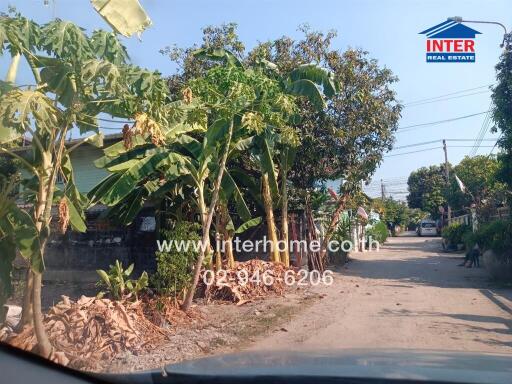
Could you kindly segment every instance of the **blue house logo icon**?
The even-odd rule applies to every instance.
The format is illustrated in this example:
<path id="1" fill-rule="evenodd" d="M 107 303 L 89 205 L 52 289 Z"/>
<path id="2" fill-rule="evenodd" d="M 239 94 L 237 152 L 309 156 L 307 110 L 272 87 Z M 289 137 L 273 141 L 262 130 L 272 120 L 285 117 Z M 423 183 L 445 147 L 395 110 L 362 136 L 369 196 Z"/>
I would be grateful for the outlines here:
<path id="1" fill-rule="evenodd" d="M 475 39 L 476 35 L 481 33 L 459 22 L 448 19 L 443 22 L 425 30 L 419 33 L 427 36 L 426 45 L 426 62 L 444 63 L 465 62 L 475 62 Z"/>

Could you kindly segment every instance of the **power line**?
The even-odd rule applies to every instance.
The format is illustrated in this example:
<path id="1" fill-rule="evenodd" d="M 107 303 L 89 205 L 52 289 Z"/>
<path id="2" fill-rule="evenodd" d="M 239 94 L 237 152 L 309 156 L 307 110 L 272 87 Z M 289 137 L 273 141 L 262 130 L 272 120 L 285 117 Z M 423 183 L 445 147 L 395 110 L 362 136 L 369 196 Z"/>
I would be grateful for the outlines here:
<path id="1" fill-rule="evenodd" d="M 419 146 L 436 143 L 438 142 L 442 142 L 443 139 L 438 139 L 436 140 L 428 141 L 417 143 L 409 144 L 393 148 L 392 151 L 400 149 L 414 147 Z M 472 142 L 478 140 L 476 139 L 445 139 L 445 141 L 450 142 L 466 142 L 470 141 Z M 481 139 L 481 141 L 495 141 L 495 139 Z"/>
<path id="2" fill-rule="evenodd" d="M 413 128 L 421 127 L 426 126 L 436 125 L 445 123 L 455 121 L 472 117 L 480 115 L 485 114 L 490 111 L 487 110 L 482 112 L 466 115 L 448 119 L 441 120 L 425 123 L 418 124 L 401 127 L 398 128 L 399 131 L 405 131 L 410 130 Z"/>
<path id="3" fill-rule="evenodd" d="M 404 107 L 408 108 L 428 104 L 439 102 L 447 101 L 449 100 L 462 98 L 475 95 L 487 93 L 491 91 L 492 90 L 485 90 L 483 91 L 475 92 L 467 94 L 442 98 L 434 100 L 427 101 L 404 105 Z"/>
<path id="4" fill-rule="evenodd" d="M 442 148 L 443 147 L 437 146 L 439 147 L 433 147 L 419 150 L 407 152 L 396 154 L 386 155 L 383 157 L 391 157 L 404 155 L 416 153 L 429 151 Z"/>
<path id="5" fill-rule="evenodd" d="M 478 87 L 470 88 L 454 92 L 441 95 L 433 97 L 421 99 L 413 101 L 406 103 L 402 104 L 405 106 L 418 103 L 432 100 L 445 97 L 459 94 L 480 89 L 494 85 L 494 83 L 490 83 L 492 84 L 483 85 Z"/>
<path id="6" fill-rule="evenodd" d="M 407 148 L 424 145 L 436 143 L 441 141 L 443 139 L 438 139 L 436 140 L 428 141 L 417 143 L 405 145 L 393 148 L 392 151 L 400 149 Z"/>
<path id="7" fill-rule="evenodd" d="M 492 106 L 492 100 L 489 105 L 489 111 L 485 116 L 483 123 L 476 140 L 474 146 L 470 152 L 469 156 L 474 156 L 477 152 L 479 147 L 480 147 L 482 141 L 489 128 L 491 121 L 490 111 Z"/>
<path id="8" fill-rule="evenodd" d="M 500 135 L 497 140 L 493 147 L 492 148 L 488 156 L 489 159 L 492 154 L 503 134 L 500 134 Z"/>

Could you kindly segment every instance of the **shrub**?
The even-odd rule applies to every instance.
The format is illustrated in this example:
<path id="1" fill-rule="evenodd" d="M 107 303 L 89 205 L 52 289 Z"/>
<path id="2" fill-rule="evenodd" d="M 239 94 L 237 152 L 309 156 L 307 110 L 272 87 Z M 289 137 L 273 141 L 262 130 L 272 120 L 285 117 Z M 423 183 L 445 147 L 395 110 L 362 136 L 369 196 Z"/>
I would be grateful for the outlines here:
<path id="1" fill-rule="evenodd" d="M 483 250 L 490 249 L 499 255 L 510 255 L 512 252 L 512 220 L 504 221 L 506 220 L 497 220 L 492 222 L 483 224 L 480 227 L 473 237 L 467 240 L 478 244 Z"/>
<path id="2" fill-rule="evenodd" d="M 134 295 L 137 300 L 138 296 L 138 293 L 148 287 L 148 276 L 145 270 L 137 280 L 133 280 L 129 278 L 134 268 L 134 264 L 131 264 L 127 269 L 123 269 L 122 263 L 116 260 L 115 265 L 110 265 L 110 270 L 107 272 L 103 270 L 96 270 L 101 279 L 96 285 L 106 287 L 114 300 L 120 300 L 129 295 Z M 103 296 L 105 292 L 100 292 L 98 296 Z"/>
<path id="3" fill-rule="evenodd" d="M 387 240 L 388 234 L 388 229 L 385 223 L 381 221 L 379 221 L 371 227 L 370 228 L 366 230 L 366 234 L 367 242 L 368 242 L 370 237 L 374 240 L 375 240 L 382 244 L 383 243 Z"/>
<path id="4" fill-rule="evenodd" d="M 337 227 L 332 236 L 332 240 L 338 241 L 340 243 L 347 240 L 351 241 L 350 224 L 350 218 L 347 216 L 341 216 Z"/>
<path id="5" fill-rule="evenodd" d="M 198 251 L 195 250 L 194 244 L 200 242 L 201 238 L 198 233 L 200 230 L 200 225 L 196 223 L 184 222 L 178 222 L 172 230 L 166 230 L 162 232 L 162 240 L 176 244 L 176 242 L 190 245 L 187 249 L 182 249 L 178 251 L 174 246 L 169 248 L 169 250 L 164 252 L 156 252 L 157 268 L 156 273 L 151 276 L 151 282 L 153 286 L 159 294 L 178 296 L 186 289 L 190 281 L 192 271 L 192 267 L 198 256 Z"/>
<path id="6" fill-rule="evenodd" d="M 453 223 L 442 229 L 442 236 L 449 244 L 456 245 L 464 242 L 465 236 L 472 231 L 471 227 L 467 225 L 458 223 Z"/>

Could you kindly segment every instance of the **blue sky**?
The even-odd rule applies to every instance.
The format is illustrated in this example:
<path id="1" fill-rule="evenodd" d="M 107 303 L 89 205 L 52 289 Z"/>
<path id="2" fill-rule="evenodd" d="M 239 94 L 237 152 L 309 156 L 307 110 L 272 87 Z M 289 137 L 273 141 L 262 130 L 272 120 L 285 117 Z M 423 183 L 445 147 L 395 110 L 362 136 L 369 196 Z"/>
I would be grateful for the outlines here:
<path id="1" fill-rule="evenodd" d="M 134 38 L 124 40 L 134 64 L 171 74 L 174 69 L 172 63 L 158 52 L 164 46 L 175 44 L 186 47 L 201 40 L 201 27 L 229 22 L 238 22 L 240 39 L 250 48 L 258 42 L 286 35 L 299 37 L 298 25 L 307 23 L 314 29 L 323 30 L 336 29 L 339 35 L 334 41 L 334 47 L 341 49 L 352 47 L 362 48 L 397 75 L 400 80 L 395 87 L 399 99 L 406 103 L 487 85 L 494 82 L 494 67 L 502 50 L 499 46 L 503 32 L 498 26 L 470 24 L 469 26 L 483 33 L 476 38 L 476 63 L 425 63 L 425 38 L 419 32 L 443 21 L 449 16 L 462 16 L 468 20 L 497 20 L 512 28 L 512 8 L 507 0 L 426 1 L 404 0 L 317 0 L 313 1 L 291 0 L 140 0 L 154 23 L 142 36 L 142 42 Z M 44 6 L 44 0 L 0 0 L 0 10 L 5 11 L 8 4 L 15 6 L 21 13 L 41 23 L 51 20 L 54 16 L 73 21 L 91 31 L 97 28 L 109 28 L 92 8 L 88 0 L 49 0 L 50 6 Z M 467 92 L 475 95 L 404 108 L 400 126 L 403 127 L 487 111 L 490 101 L 490 92 L 484 92 L 486 87 Z M 396 146 L 440 139 L 475 139 L 482 126 L 485 114 L 444 124 L 416 128 L 397 134 Z M 399 184 L 402 178 L 418 167 L 439 163 L 445 159 L 441 149 L 400 156 L 387 157 L 374 176 L 374 180 L 384 179 L 388 181 L 388 190 L 403 191 L 405 187 Z M 454 165 L 470 152 L 471 148 L 456 148 L 455 145 L 472 145 L 472 142 L 448 142 L 449 159 Z M 393 154 L 434 147 L 441 144 L 429 145 L 394 151 Z M 0 56 L 0 73 L 5 74 L 9 58 Z M 20 82 L 32 80 L 28 71 L 22 70 L 19 78 Z M 478 154 L 488 154 L 491 148 L 481 148 Z M 488 132 L 485 138 L 497 137 Z M 482 146 L 492 145 L 492 142 L 483 142 Z M 368 189 L 373 195 L 373 186 Z"/>

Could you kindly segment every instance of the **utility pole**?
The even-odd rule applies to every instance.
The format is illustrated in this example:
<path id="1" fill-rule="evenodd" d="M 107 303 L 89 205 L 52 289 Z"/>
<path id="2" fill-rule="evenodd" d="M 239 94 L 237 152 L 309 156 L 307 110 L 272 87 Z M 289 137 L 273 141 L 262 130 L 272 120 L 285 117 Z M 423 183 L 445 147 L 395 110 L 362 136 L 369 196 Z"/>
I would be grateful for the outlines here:
<path id="1" fill-rule="evenodd" d="M 381 179 L 381 198 L 383 202 L 385 198 L 385 191 L 383 181 L 383 179 Z"/>
<path id="2" fill-rule="evenodd" d="M 445 171 L 446 183 L 448 189 L 449 187 L 449 172 L 448 163 L 447 148 L 446 141 L 447 140 L 443 139 L 443 146 L 445 161 Z M 448 225 L 451 219 L 451 208 L 449 204 L 447 204 L 447 215 Z"/>

